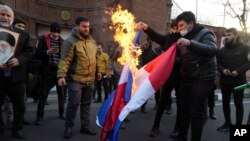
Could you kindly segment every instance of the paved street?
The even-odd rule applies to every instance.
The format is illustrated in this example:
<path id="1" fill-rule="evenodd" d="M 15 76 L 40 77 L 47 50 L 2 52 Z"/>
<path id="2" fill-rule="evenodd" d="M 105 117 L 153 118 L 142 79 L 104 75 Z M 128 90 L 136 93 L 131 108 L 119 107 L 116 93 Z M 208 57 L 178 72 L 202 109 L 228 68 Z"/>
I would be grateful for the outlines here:
<path id="1" fill-rule="evenodd" d="M 126 124 L 127 126 L 126 130 L 121 130 L 119 136 L 119 141 L 169 141 L 173 140 L 168 137 L 174 126 L 175 121 L 176 107 L 173 103 L 173 110 L 174 112 L 170 115 L 163 114 L 162 123 L 160 129 L 161 132 L 160 135 L 154 138 L 149 137 L 149 133 L 151 129 L 156 111 L 153 110 L 154 104 L 154 98 L 151 98 L 147 106 L 148 114 L 143 114 L 139 111 L 129 115 L 131 122 Z M 50 95 L 48 100 L 49 104 L 46 108 L 44 123 L 42 126 L 38 126 L 34 125 L 35 118 L 36 104 L 29 100 L 27 104 L 27 113 L 25 117 L 31 122 L 31 125 L 25 125 L 24 130 L 27 135 L 27 141 L 56 141 L 65 140 L 63 137 L 64 126 L 64 121 L 58 118 L 57 101 L 57 96 L 54 94 Z M 222 110 L 221 101 L 217 101 L 215 111 L 218 117 L 217 121 L 209 119 L 206 124 L 204 128 L 203 136 L 202 141 L 229 141 L 229 133 L 223 133 L 216 131 L 216 128 L 223 123 L 223 114 Z M 79 116 L 79 112 L 78 114 L 75 127 L 73 129 L 73 137 L 69 140 L 80 141 L 98 141 L 101 129 L 95 125 L 95 116 L 101 104 L 99 103 L 97 104 L 93 103 L 91 115 L 92 119 L 91 124 L 91 128 L 98 132 L 98 136 L 90 136 L 79 133 L 80 127 Z M 245 99 L 244 103 L 245 109 L 244 123 L 246 123 L 247 118 L 250 108 L 250 99 Z M 6 130 L 4 137 L 0 137 L 0 141 L 12 141 L 16 140 L 11 137 L 11 132 Z M 234 105 L 230 105 L 232 106 L 232 117 L 233 123 L 235 120 L 235 110 Z"/>

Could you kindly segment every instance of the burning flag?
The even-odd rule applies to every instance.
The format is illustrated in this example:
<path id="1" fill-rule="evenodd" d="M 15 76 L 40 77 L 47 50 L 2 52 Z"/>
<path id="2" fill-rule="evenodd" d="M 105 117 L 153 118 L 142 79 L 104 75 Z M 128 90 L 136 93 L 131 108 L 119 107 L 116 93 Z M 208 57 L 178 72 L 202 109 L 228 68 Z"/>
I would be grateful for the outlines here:
<path id="1" fill-rule="evenodd" d="M 114 38 L 119 44 L 123 48 L 122 55 L 118 61 L 124 65 L 117 89 L 111 95 L 103 104 L 98 113 L 96 123 L 102 127 L 101 137 L 100 140 L 103 141 L 109 140 L 110 141 L 117 141 L 119 128 L 122 122 L 129 113 L 130 112 L 138 108 L 151 96 L 160 88 L 170 75 L 174 64 L 176 48 L 176 43 L 169 49 L 164 53 L 144 66 L 144 67 L 137 71 L 137 67 L 139 63 L 139 59 L 140 51 L 136 45 L 139 41 L 140 33 L 135 31 L 136 24 L 134 21 L 134 16 L 126 10 L 123 11 L 119 5 L 115 12 L 112 12 L 112 25 L 115 30 L 115 34 Z"/>

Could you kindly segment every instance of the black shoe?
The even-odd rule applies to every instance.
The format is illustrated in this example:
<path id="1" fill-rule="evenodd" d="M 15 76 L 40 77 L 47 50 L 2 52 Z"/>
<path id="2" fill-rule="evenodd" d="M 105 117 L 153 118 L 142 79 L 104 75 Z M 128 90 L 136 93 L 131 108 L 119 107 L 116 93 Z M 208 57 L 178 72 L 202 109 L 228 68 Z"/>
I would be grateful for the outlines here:
<path id="1" fill-rule="evenodd" d="M 87 134 L 88 135 L 95 136 L 97 133 L 93 131 L 92 131 L 87 127 L 89 126 L 82 126 L 80 130 L 80 133 Z"/>
<path id="2" fill-rule="evenodd" d="M 47 100 L 45 103 L 45 105 L 50 105 Z"/>
<path id="3" fill-rule="evenodd" d="M 144 108 L 142 108 L 141 111 L 143 114 L 147 114 L 148 113 L 146 109 Z"/>
<path id="4" fill-rule="evenodd" d="M 170 135 L 170 138 L 172 138 L 176 139 L 178 137 L 179 133 L 178 129 L 174 129 Z"/>
<path id="5" fill-rule="evenodd" d="M 123 123 L 125 122 L 121 123 L 120 129 L 125 130 L 126 129 L 126 125 Z"/>
<path id="6" fill-rule="evenodd" d="M 37 118 L 35 122 L 35 125 L 39 126 L 43 124 L 42 123 L 43 119 L 41 118 Z"/>
<path id="7" fill-rule="evenodd" d="M 4 134 L 4 128 L 0 128 L 0 136 Z"/>
<path id="8" fill-rule="evenodd" d="M 23 122 L 24 125 L 30 125 L 30 122 L 26 119 L 24 119 Z"/>
<path id="9" fill-rule="evenodd" d="M 70 127 L 66 127 L 65 131 L 64 132 L 64 138 L 66 139 L 70 139 L 72 136 L 72 128 Z"/>
<path id="10" fill-rule="evenodd" d="M 125 117 L 124 122 L 129 122 L 127 123 L 131 122 L 127 117 L 126 119 Z"/>
<path id="11" fill-rule="evenodd" d="M 14 130 L 16 131 L 12 131 L 12 136 L 16 138 L 17 139 L 21 139 L 19 140 L 23 139 L 26 139 L 26 137 L 22 131 L 20 130 Z"/>
<path id="12" fill-rule="evenodd" d="M 224 123 L 223 125 L 217 128 L 217 131 L 228 132 L 229 130 L 229 124 L 228 123 Z"/>
<path id="13" fill-rule="evenodd" d="M 215 120 L 217 119 L 217 116 L 214 114 L 211 115 L 210 113 L 209 118 Z"/>
<path id="14" fill-rule="evenodd" d="M 156 137 L 160 132 L 158 127 L 153 127 L 150 133 L 150 137 Z"/>
<path id="15" fill-rule="evenodd" d="M 60 114 L 59 117 L 61 120 L 65 120 L 65 118 L 63 114 Z"/>
<path id="16" fill-rule="evenodd" d="M 158 105 L 157 103 L 154 107 L 154 110 L 157 110 L 158 109 Z"/>
<path id="17" fill-rule="evenodd" d="M 171 113 L 172 115 L 172 109 L 170 108 L 166 110 L 166 114 L 170 115 Z"/>
<path id="18" fill-rule="evenodd" d="M 98 101 L 98 99 L 93 102 L 95 103 L 101 103 L 103 101 L 99 99 Z"/>

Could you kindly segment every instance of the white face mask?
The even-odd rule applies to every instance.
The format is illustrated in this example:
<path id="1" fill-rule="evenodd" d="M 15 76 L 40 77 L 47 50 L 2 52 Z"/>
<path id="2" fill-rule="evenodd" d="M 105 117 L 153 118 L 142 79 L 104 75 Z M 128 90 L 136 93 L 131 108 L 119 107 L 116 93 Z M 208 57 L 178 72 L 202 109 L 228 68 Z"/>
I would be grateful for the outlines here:
<path id="1" fill-rule="evenodd" d="M 188 32 L 187 28 L 180 31 L 181 36 L 185 36 Z"/>

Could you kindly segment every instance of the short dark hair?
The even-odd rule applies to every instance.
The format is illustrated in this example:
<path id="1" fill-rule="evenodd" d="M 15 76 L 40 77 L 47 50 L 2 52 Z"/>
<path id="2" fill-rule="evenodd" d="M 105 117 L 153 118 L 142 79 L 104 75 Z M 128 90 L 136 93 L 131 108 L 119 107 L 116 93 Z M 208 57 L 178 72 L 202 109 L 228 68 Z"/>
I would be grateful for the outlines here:
<path id="1" fill-rule="evenodd" d="M 25 25 L 27 24 L 20 18 L 16 17 L 14 19 L 13 25 L 17 25 L 15 24 L 21 23 Z"/>
<path id="2" fill-rule="evenodd" d="M 183 20 L 184 21 L 188 23 L 192 22 L 193 21 L 195 25 L 196 23 L 196 19 L 194 14 L 190 11 L 186 11 L 177 16 L 176 20 L 177 24 L 178 22 Z"/>
<path id="3" fill-rule="evenodd" d="M 82 22 L 89 22 L 89 21 L 86 17 L 80 16 L 81 17 L 77 17 L 75 20 L 75 24 L 78 25 Z"/>
<path id="4" fill-rule="evenodd" d="M 239 34 L 238 33 L 237 29 L 235 28 L 228 28 L 230 29 L 226 29 L 226 33 L 230 33 L 229 32 L 234 34 L 235 35 Z"/>
<path id="5" fill-rule="evenodd" d="M 174 26 L 178 26 L 177 25 L 176 19 L 172 19 L 174 20 L 171 20 L 170 27 L 171 28 L 176 27 Z"/>
<path id="6" fill-rule="evenodd" d="M 7 32 L 1 31 L 0 34 L 0 40 L 3 40 L 9 43 L 10 46 L 15 46 L 16 41 L 14 36 L 11 34 Z"/>

